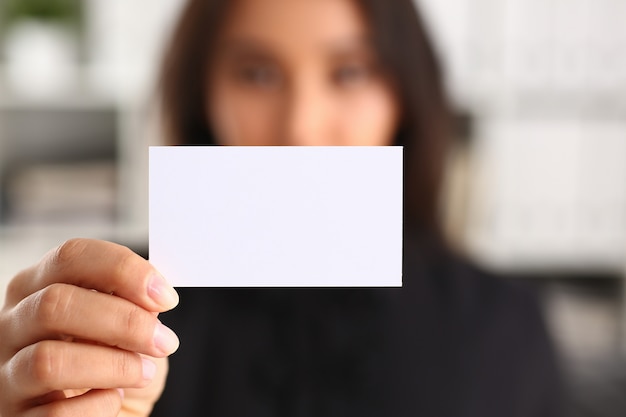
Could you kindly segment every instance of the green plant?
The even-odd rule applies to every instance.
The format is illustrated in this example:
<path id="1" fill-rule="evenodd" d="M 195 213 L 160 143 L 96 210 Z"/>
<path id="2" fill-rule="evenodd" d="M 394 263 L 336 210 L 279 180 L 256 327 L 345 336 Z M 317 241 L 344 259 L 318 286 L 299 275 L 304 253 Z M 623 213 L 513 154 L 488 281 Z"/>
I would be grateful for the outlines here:
<path id="1" fill-rule="evenodd" d="M 0 14 L 2 17 L 2 26 L 5 30 L 16 23 L 23 20 L 36 20 L 59 23 L 66 25 L 75 29 L 79 29 L 82 22 L 82 0 L 2 0 L 0 4 L 2 4 Z"/>

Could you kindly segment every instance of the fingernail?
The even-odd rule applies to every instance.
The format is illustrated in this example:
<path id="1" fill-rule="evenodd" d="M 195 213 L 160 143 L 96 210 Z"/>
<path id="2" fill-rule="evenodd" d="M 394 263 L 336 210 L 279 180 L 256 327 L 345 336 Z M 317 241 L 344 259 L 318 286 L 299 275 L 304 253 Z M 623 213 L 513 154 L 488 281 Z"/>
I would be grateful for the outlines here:
<path id="1" fill-rule="evenodd" d="M 166 281 L 163 276 L 156 272 L 154 272 L 148 282 L 148 294 L 156 303 L 166 308 L 173 308 L 179 303 L 179 297 L 176 291 Z"/>
<path id="2" fill-rule="evenodd" d="M 154 343 L 156 347 L 162 354 L 166 355 L 170 355 L 178 349 L 180 343 L 178 338 L 174 332 L 170 329 L 162 324 L 163 323 L 158 322 L 155 328 L 153 337 Z"/>
<path id="3" fill-rule="evenodd" d="M 149 360 L 145 358 L 142 358 L 142 363 L 143 379 L 146 380 L 152 380 L 156 374 L 156 364 Z"/>
<path id="4" fill-rule="evenodd" d="M 121 398 L 124 399 L 125 394 L 123 389 L 119 388 L 116 390 L 118 391 Z"/>

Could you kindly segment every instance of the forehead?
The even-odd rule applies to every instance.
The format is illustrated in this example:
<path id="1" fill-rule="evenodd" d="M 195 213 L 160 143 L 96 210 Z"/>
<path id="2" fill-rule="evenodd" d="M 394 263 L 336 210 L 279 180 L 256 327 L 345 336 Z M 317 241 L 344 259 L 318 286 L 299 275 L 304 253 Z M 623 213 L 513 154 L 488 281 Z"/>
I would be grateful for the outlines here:
<path id="1" fill-rule="evenodd" d="M 296 53 L 303 50 L 310 51 L 310 48 L 322 48 L 357 39 L 364 39 L 368 34 L 368 29 L 364 18 L 356 2 L 352 0 L 236 0 L 232 5 L 221 35 L 221 41 L 249 41 Z"/>

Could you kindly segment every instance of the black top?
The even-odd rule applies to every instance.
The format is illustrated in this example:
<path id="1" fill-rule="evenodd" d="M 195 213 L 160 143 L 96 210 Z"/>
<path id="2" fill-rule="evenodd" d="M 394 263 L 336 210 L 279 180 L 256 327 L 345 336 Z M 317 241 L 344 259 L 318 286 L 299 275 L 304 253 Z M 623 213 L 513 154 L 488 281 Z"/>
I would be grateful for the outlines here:
<path id="1" fill-rule="evenodd" d="M 559 380 L 553 353 L 536 300 L 525 290 L 484 272 L 429 240 L 405 239 L 403 288 L 351 289 L 179 289 L 181 303 L 174 311 L 161 316 L 162 320 L 176 331 L 182 341 L 179 351 L 172 356 L 166 389 L 153 414 L 158 417 L 187 416 L 275 416 L 314 417 L 321 416 L 536 417 L 554 417 L 559 415 Z"/>

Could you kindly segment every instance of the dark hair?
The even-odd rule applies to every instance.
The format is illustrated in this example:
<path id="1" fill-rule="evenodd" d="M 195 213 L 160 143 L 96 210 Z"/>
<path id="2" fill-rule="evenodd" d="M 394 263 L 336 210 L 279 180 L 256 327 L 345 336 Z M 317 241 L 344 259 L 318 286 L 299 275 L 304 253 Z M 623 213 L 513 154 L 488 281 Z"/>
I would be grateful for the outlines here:
<path id="1" fill-rule="evenodd" d="M 380 61 L 396 89 L 403 116 L 395 138 L 395 145 L 404 145 L 405 187 L 405 225 L 423 231 L 439 233 L 439 193 L 451 119 L 442 84 L 440 68 L 423 24 L 412 0 L 354 0 L 358 3 L 369 25 Z M 228 9 L 229 0 L 190 0 L 183 12 L 165 56 L 161 82 L 161 103 L 166 131 L 169 138 L 175 144 L 199 145 L 217 144 L 206 117 L 205 98 L 205 78 L 211 65 L 212 51 Z"/>

